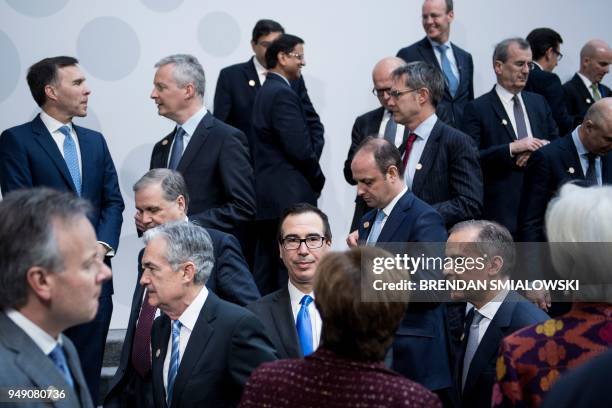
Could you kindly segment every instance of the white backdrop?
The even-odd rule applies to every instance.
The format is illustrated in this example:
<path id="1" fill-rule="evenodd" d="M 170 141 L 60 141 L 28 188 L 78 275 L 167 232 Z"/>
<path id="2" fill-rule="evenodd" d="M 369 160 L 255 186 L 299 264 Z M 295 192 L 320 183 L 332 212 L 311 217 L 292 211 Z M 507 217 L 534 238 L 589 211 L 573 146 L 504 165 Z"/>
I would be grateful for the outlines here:
<path id="1" fill-rule="evenodd" d="M 330 217 L 337 250 L 343 248 L 353 211 L 354 188 L 343 181 L 342 168 L 350 141 L 350 131 L 355 117 L 377 106 L 377 100 L 371 93 L 371 68 L 378 59 L 396 53 L 398 49 L 424 37 L 420 21 L 421 0 L 335 1 L 313 0 L 301 3 L 276 0 L 253 2 L 233 0 L 0 0 L 0 130 L 31 120 L 38 110 L 29 92 L 25 78 L 28 67 L 45 56 L 72 55 L 80 60 L 92 92 L 89 102 L 89 116 L 74 122 L 104 132 L 116 166 L 126 206 L 120 248 L 114 261 L 115 307 L 111 328 L 126 327 L 136 274 L 136 256 L 141 246 L 133 226 L 134 205 L 131 186 L 147 169 L 153 144 L 173 127 L 171 122 L 157 115 L 154 103 L 149 99 L 154 71 L 153 64 L 162 57 L 175 53 L 191 53 L 198 57 L 207 74 L 206 104 L 211 111 L 218 71 L 223 67 L 251 57 L 250 36 L 253 25 L 260 17 L 278 20 L 287 31 L 304 38 L 307 65 L 303 72 L 310 96 L 326 128 L 326 143 L 321 162 L 327 181 L 319 204 Z M 577 70 L 579 49 L 587 40 L 597 37 L 610 42 L 609 17 L 612 13 L 612 2 L 606 0 L 574 1 L 566 0 L 455 1 L 455 18 L 450 39 L 473 54 L 475 66 L 475 95 L 481 95 L 492 87 L 494 77 L 490 60 L 494 44 L 507 36 L 525 36 L 535 27 L 551 27 L 563 35 L 563 58 L 556 71 L 564 83 Z M 609 75 L 603 80 L 609 86 L 612 82 Z"/>

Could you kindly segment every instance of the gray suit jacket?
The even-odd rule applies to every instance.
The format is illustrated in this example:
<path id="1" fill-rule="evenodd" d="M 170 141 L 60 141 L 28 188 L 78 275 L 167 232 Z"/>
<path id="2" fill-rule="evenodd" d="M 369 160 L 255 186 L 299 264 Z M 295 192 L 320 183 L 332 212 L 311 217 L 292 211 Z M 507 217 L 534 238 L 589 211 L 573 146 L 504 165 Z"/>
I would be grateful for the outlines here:
<path id="1" fill-rule="evenodd" d="M 51 406 L 60 408 L 79 407 L 93 407 L 79 361 L 76 349 L 73 344 L 66 336 L 62 335 L 63 346 L 66 356 L 75 384 L 75 390 L 68 391 L 69 387 L 63 377 L 50 358 L 46 356 L 28 335 L 11 320 L 7 316 L 4 312 L 0 312 L 0 371 L 0 388 L 19 389 L 24 388 L 46 390 L 52 387 L 58 390 L 66 390 L 65 398 L 57 401 L 50 405 L 42 401 L 34 402 L 20 401 L 19 406 L 26 407 L 47 407 Z"/>

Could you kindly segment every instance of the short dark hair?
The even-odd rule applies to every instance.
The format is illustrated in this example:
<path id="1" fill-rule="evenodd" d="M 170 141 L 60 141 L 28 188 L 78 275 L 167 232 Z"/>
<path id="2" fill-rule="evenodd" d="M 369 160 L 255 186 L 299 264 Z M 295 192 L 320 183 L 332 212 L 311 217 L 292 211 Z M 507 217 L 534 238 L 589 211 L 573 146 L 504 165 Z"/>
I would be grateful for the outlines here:
<path id="1" fill-rule="evenodd" d="M 511 44 L 516 43 L 520 50 L 525 50 L 530 48 L 529 43 L 525 39 L 518 37 L 510 38 L 503 40 L 495 46 L 493 57 L 493 65 L 498 60 L 504 63 L 508 60 L 508 49 Z"/>
<path id="2" fill-rule="evenodd" d="M 353 157 L 354 157 L 361 151 L 369 152 L 373 154 L 377 166 L 384 176 L 391 165 L 396 166 L 397 167 L 400 178 L 404 178 L 404 168 L 400 152 L 396 146 L 385 139 L 378 138 L 370 136 L 365 139 L 359 146 Z"/>
<path id="3" fill-rule="evenodd" d="M 272 43 L 268 48 L 265 55 L 266 65 L 269 70 L 277 66 L 278 60 L 278 53 L 282 52 L 283 53 L 287 54 L 293 51 L 295 47 L 299 44 L 304 44 L 304 41 L 300 38 L 296 36 L 289 34 L 282 34 L 275 40 Z"/>
<path id="4" fill-rule="evenodd" d="M 162 189 L 163 197 L 166 201 L 174 202 L 181 194 L 185 200 L 185 213 L 188 209 L 189 199 L 186 183 L 182 175 L 177 171 L 165 168 L 157 168 L 150 170 L 141 177 L 133 186 L 134 193 L 136 193 L 143 188 L 147 187 L 154 184 L 160 184 Z"/>
<path id="5" fill-rule="evenodd" d="M 398 80 L 405 76 L 405 86 L 411 89 L 415 89 L 426 88 L 429 92 L 431 104 L 436 107 L 442 98 L 444 93 L 445 79 L 441 71 L 430 63 L 422 61 L 415 61 L 399 67 L 392 72 L 392 79 Z"/>
<path id="6" fill-rule="evenodd" d="M 46 58 L 34 64 L 29 68 L 26 79 L 33 97 L 38 106 L 42 107 L 46 101 L 45 86 L 52 84 L 57 84 L 58 78 L 58 69 L 68 66 L 73 66 L 78 64 L 78 60 L 76 58 L 67 56 L 59 56 L 55 57 Z"/>
<path id="7" fill-rule="evenodd" d="M 526 39 L 529 43 L 532 51 L 532 56 L 535 61 L 543 57 L 548 49 L 551 48 L 556 51 L 559 45 L 563 43 L 562 37 L 555 31 L 549 28 L 536 28 L 530 32 Z"/>
<path id="8" fill-rule="evenodd" d="M 384 358 L 406 309 L 408 297 L 406 292 L 389 290 L 375 291 L 371 290 L 367 301 L 362 298 L 362 277 L 372 276 L 371 268 L 374 259 L 392 257 L 391 254 L 379 248 L 364 246 L 344 252 L 333 252 L 326 255 L 318 265 L 314 289 L 316 306 L 322 320 L 321 344 L 335 353 L 355 360 L 380 361 Z M 398 269 L 386 269 L 380 279 L 389 282 L 399 282 L 404 277 Z"/>
<path id="9" fill-rule="evenodd" d="M 286 218 L 290 216 L 302 214 L 311 212 L 317 214 L 321 219 L 323 223 L 324 229 L 323 234 L 327 241 L 331 242 L 332 238 L 331 230 L 328 218 L 326 214 L 321 210 L 319 208 L 308 203 L 300 202 L 302 203 L 295 203 L 284 209 L 279 222 L 278 231 L 277 235 L 279 242 L 283 239 L 282 233 L 282 226 Z"/>
<path id="10" fill-rule="evenodd" d="M 0 203 L 0 309 L 12 308 L 17 310 L 26 304 L 28 292 L 27 271 L 35 265 L 53 272 L 60 272 L 64 266 L 63 260 L 56 243 L 55 231 L 57 223 L 68 224 L 87 215 L 91 208 L 88 202 L 70 193 L 40 187 L 38 188 L 18 190 L 8 193 Z"/>
<path id="11" fill-rule="evenodd" d="M 273 20 L 269 19 L 260 19 L 255 25 L 252 32 L 252 42 L 256 44 L 260 37 L 265 36 L 271 33 L 279 32 L 284 34 L 285 31 L 281 24 Z"/>

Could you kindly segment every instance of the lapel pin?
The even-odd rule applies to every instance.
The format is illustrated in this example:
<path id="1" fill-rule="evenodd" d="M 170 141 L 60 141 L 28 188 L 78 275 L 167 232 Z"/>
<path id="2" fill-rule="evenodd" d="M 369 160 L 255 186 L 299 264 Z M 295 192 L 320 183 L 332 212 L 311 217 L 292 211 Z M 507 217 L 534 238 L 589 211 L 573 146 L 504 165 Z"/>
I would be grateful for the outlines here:
<path id="1" fill-rule="evenodd" d="M 365 221 L 363 225 L 364 229 L 370 228 L 369 227 L 370 223 L 367 221 L 366 222 Z"/>
<path id="2" fill-rule="evenodd" d="M 165 138 L 162 142 L 163 147 L 164 146 L 168 144 L 168 140 L 166 139 Z"/>
<path id="3" fill-rule="evenodd" d="M 506 119 L 502 119 L 502 122 L 501 122 L 505 127 L 508 123 Z"/>
<path id="4" fill-rule="evenodd" d="M 568 171 L 570 174 L 574 174 L 575 173 L 575 169 L 573 167 L 569 167 Z"/>
<path id="5" fill-rule="evenodd" d="M 592 102 L 590 98 L 586 98 L 586 102 L 587 104 L 591 104 Z"/>
<path id="6" fill-rule="evenodd" d="M 160 349 L 157 349 L 155 355 L 156 359 L 157 358 L 159 357 L 161 352 L 160 353 Z"/>
<path id="7" fill-rule="evenodd" d="M 415 167 L 416 170 L 420 170 L 422 169 L 422 165 L 421 163 L 417 163 Z"/>
<path id="8" fill-rule="evenodd" d="M 463 341 L 465 337 L 465 335 L 466 334 L 462 333 L 460 339 L 460 341 Z"/>
<path id="9" fill-rule="evenodd" d="M 249 80 L 248 84 L 250 85 L 248 86 L 254 87 L 256 84 L 254 80 Z"/>

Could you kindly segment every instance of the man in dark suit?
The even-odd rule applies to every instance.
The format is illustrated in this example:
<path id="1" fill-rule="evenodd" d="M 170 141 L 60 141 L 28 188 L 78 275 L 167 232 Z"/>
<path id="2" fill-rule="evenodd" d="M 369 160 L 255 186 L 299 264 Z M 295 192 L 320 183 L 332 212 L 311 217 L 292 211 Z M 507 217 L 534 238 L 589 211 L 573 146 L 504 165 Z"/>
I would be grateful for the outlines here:
<path id="1" fill-rule="evenodd" d="M 257 242 L 254 275 L 261 293 L 266 294 L 286 285 L 287 275 L 281 265 L 278 252 L 277 231 L 280 217 L 285 207 L 298 202 L 305 202 L 315 205 L 323 187 L 325 180 L 319 164 L 315 141 L 308 128 L 304 109 L 299 97 L 291 87 L 289 81 L 299 79 L 301 68 L 305 66 L 303 40 L 293 35 L 283 34 L 270 45 L 266 53 L 266 64 L 269 70 L 266 81 L 256 96 L 253 109 L 253 124 L 256 137 L 255 175 L 256 179 L 257 219 Z"/>
<path id="2" fill-rule="evenodd" d="M 526 39 L 529 42 L 532 53 L 533 63 L 533 68 L 528 77 L 527 83 L 524 90 L 542 95 L 550 106 L 553 117 L 558 125 L 560 135 L 564 135 L 570 132 L 573 128 L 573 117 L 568 114 L 563 87 L 558 76 L 552 72 L 564 55 L 560 51 L 560 46 L 563 42 L 560 34 L 549 28 L 538 28 L 531 31 Z"/>
<path id="3" fill-rule="evenodd" d="M 94 230 L 86 215 L 91 209 L 89 203 L 73 194 L 45 188 L 35 188 L 8 193 L 0 203 L 0 282 L 0 333 L 0 386 L 3 390 L 3 402 L 12 405 L 12 401 L 30 403 L 30 406 L 93 407 L 76 349 L 70 339 L 61 333 L 67 328 L 90 321 L 96 316 L 103 282 L 111 278 L 111 272 L 100 254 Z M 10 398 L 6 391 L 26 389 L 47 392 L 53 403 L 33 402 L 31 394 Z"/>
<path id="4" fill-rule="evenodd" d="M 156 311 L 146 303 L 143 307 L 145 288 L 137 283 L 133 295 L 131 311 L 118 369 L 113 378 L 104 402 L 104 407 L 141 406 L 153 406 L 150 370 L 151 362 L 149 337 L 143 338 L 138 332 L 149 333 Z M 165 223 L 187 220 L 187 211 L 189 200 L 185 183 L 180 173 L 169 169 L 152 169 L 134 184 L 137 229 L 143 232 Z M 232 235 L 207 227 L 213 246 L 215 263 L 206 284 L 207 288 L 224 300 L 243 306 L 258 299 L 259 293 L 242 255 L 239 243 Z M 142 274 L 141 260 L 142 250 L 138 258 L 138 282 Z"/>
<path id="5" fill-rule="evenodd" d="M 397 56 L 403 59 L 407 62 L 424 61 L 436 66 L 444 75 L 446 81 L 443 95 L 437 107 L 436 112 L 439 118 L 452 127 L 459 128 L 462 123 L 463 111 L 466 104 L 474 99 L 473 80 L 473 63 L 471 54 L 460 48 L 450 41 L 450 25 L 454 19 L 453 0 L 425 0 L 422 9 L 422 24 L 426 34 L 425 38 L 413 44 L 398 51 Z"/>
<path id="6" fill-rule="evenodd" d="M 351 233 L 347 239 L 347 244 L 352 247 L 362 244 L 381 246 L 398 253 L 397 248 L 390 248 L 385 243 L 434 242 L 446 242 L 446 231 L 442 217 L 433 208 L 408 191 L 403 178 L 403 166 L 398 149 L 384 139 L 370 139 L 365 142 L 355 154 L 351 167 L 354 178 L 357 182 L 358 193 L 373 210 L 364 215 L 357 231 Z M 452 383 L 448 352 L 445 322 L 445 311 L 442 305 L 416 302 L 412 304 L 407 310 L 398 330 L 393 345 L 393 369 L 433 391 L 436 391 L 443 401 L 449 402 Z"/>
<path id="7" fill-rule="evenodd" d="M 370 136 L 384 138 L 401 150 L 406 138 L 404 126 L 395 122 L 392 113 L 388 108 L 390 97 L 389 93 L 392 84 L 391 73 L 397 68 L 405 63 L 402 59 L 395 57 L 385 57 L 374 66 L 372 73 L 373 87 L 372 92 L 378 99 L 381 106 L 356 118 L 351 132 L 351 144 L 344 165 L 344 176 L 347 182 L 352 185 L 356 184 L 352 177 L 351 164 L 354 154 L 365 139 Z M 355 210 L 352 221 L 350 231 L 357 230 L 359 222 L 363 215 L 370 209 L 358 195 L 355 200 Z"/>
<path id="8" fill-rule="evenodd" d="M 157 70 L 151 95 L 158 107 L 158 113 L 176 123 L 176 128 L 153 147 L 150 168 L 170 168 L 178 171 L 184 176 L 191 199 L 191 203 L 188 215 L 201 226 L 218 229 L 225 232 L 236 233 L 255 216 L 255 204 L 253 170 L 249 154 L 247 140 L 244 133 L 216 119 L 207 110 L 203 103 L 205 81 L 203 68 L 195 57 L 188 55 L 172 55 L 161 60 L 156 64 Z"/>
<path id="9" fill-rule="evenodd" d="M 514 243 L 508 230 L 499 224 L 485 220 L 459 222 L 450 232 L 446 248 L 446 256 L 453 259 L 464 259 L 461 265 L 457 264 L 445 271 L 448 280 L 455 283 L 463 281 L 467 284 L 483 284 L 486 289 L 474 290 L 452 290 L 451 297 L 456 300 L 467 300 L 469 304 L 460 356 L 455 363 L 456 388 L 461 396 L 461 407 L 490 407 L 493 383 L 495 383 L 497 354 L 502 338 L 521 328 L 547 320 L 548 315 L 514 291 L 500 288 L 501 283 L 512 277 L 516 256 Z"/>
<path id="10" fill-rule="evenodd" d="M 482 217 L 502 224 L 514 235 L 516 231 L 517 215 L 523 181 L 524 169 L 531 154 L 558 136 L 558 131 L 549 107 L 544 98 L 539 95 L 523 91 L 532 65 L 532 56 L 529 45 L 523 38 L 509 38 L 496 45 L 493 57 L 493 65 L 497 79 L 497 83 L 492 90 L 468 104 L 465 109 L 462 130 L 473 138 L 479 152 L 484 184 L 484 201 Z"/>
<path id="11" fill-rule="evenodd" d="M 609 72 L 609 66 L 612 61 L 612 51 L 607 43 L 602 40 L 594 39 L 587 42 L 580 51 L 580 69 L 571 79 L 563 85 L 568 112 L 574 117 L 574 126 L 581 123 L 589 106 L 601 98 L 612 96 L 612 92 L 609 87 L 602 84 L 603 77 Z"/>
<path id="12" fill-rule="evenodd" d="M 327 216 L 318 208 L 306 203 L 298 203 L 286 208 L 281 219 L 278 238 L 280 255 L 288 272 L 288 285 L 247 306 L 263 323 L 277 351 L 279 358 L 302 358 L 318 348 L 322 325 L 320 316 L 314 304 L 313 286 L 319 261 L 330 249 L 332 236 Z"/>
<path id="13" fill-rule="evenodd" d="M 4 131 L 0 137 L 0 183 L 3 195 L 15 189 L 44 186 L 63 191 L 69 191 L 89 201 L 93 208 L 89 218 L 96 232 L 100 255 L 105 257 L 110 267 L 110 259 L 118 248 L 124 205 L 114 164 L 104 138 L 99 132 L 73 125 L 72 118 L 86 116 L 88 98 L 91 92 L 75 58 L 63 56 L 43 59 L 30 67 L 27 77 L 28 84 L 33 97 L 42 110 L 33 121 Z M 65 332 L 73 341 L 78 351 L 92 398 L 97 402 L 100 375 L 106 338 L 112 314 L 113 281 L 109 280 L 103 285 L 98 313 L 93 321 L 70 329 Z"/>
<path id="14" fill-rule="evenodd" d="M 155 407 L 211 406 L 220 407 L 235 406 L 239 400 L 246 381 L 253 370 L 262 363 L 276 359 L 275 351 L 260 321 L 249 311 L 219 298 L 204 286 L 214 263 L 212 243 L 208 233 L 202 228 L 191 223 L 180 222 L 161 225 L 145 233 L 146 246 L 142 260 L 144 269 L 140 282 L 147 290 L 149 304 L 160 308 L 164 313 L 154 322 L 151 334 L 153 396 Z"/>
<path id="15" fill-rule="evenodd" d="M 459 221 L 479 218 L 482 208 L 482 178 L 477 152 L 469 136 L 443 123 L 435 113 L 435 107 L 441 99 L 444 89 L 444 79 L 439 70 L 429 63 L 417 61 L 398 68 L 392 74 L 393 83 L 390 93 L 389 109 L 393 112 L 395 121 L 404 125 L 409 134 L 403 155 L 405 174 L 404 179 L 409 190 L 438 211 L 449 228 Z"/>

